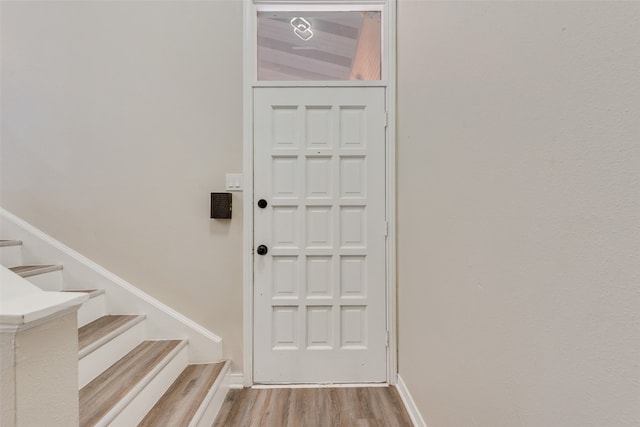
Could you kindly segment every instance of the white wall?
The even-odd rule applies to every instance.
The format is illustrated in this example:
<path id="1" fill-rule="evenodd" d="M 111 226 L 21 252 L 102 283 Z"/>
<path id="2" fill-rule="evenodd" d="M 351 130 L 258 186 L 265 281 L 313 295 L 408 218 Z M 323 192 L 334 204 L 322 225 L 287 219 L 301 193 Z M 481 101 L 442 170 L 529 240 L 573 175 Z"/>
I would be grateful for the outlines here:
<path id="1" fill-rule="evenodd" d="M 398 255 L 400 346 L 400 371 L 429 427 L 514 426 L 640 426 L 640 103 L 640 2 L 440 2 L 399 0 L 398 143 L 399 242 Z"/>
<path id="2" fill-rule="evenodd" d="M 234 196 L 234 220 L 209 220 L 209 192 L 224 190 L 224 173 L 242 171 L 242 0 L 212 1 L 2 1 L 1 6 L 2 92 L 1 201 L 0 205 L 223 337 L 225 356 L 234 360 L 236 370 L 242 370 L 242 317 L 241 196 Z"/>

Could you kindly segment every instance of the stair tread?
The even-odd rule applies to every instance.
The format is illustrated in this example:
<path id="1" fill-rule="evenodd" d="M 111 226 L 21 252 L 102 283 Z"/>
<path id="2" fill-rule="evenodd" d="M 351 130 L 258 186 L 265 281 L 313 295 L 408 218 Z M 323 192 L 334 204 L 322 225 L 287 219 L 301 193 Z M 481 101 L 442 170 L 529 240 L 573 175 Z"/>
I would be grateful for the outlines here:
<path id="1" fill-rule="evenodd" d="M 142 421 L 137 427 L 156 427 L 165 426 L 170 427 L 187 426 L 194 416 L 224 367 L 226 362 L 220 362 L 209 364 L 197 364 L 187 366 L 176 380 L 164 394 Z"/>
<path id="2" fill-rule="evenodd" d="M 79 328 L 78 335 L 79 350 L 82 351 L 91 344 L 96 342 L 117 330 L 126 326 L 132 327 L 131 326 L 144 318 L 142 315 L 105 315 Z"/>
<path id="3" fill-rule="evenodd" d="M 0 247 L 17 246 L 22 245 L 22 241 L 18 240 L 0 240 Z"/>
<path id="4" fill-rule="evenodd" d="M 58 271 L 63 269 L 62 265 L 21 265 L 8 268 L 11 269 L 10 270 L 24 278 L 36 275 L 43 274 L 55 271 Z"/>
<path id="5" fill-rule="evenodd" d="M 64 289 L 59 292 L 70 292 L 87 293 L 91 299 L 92 298 L 101 295 L 105 293 L 104 289 Z"/>
<path id="6" fill-rule="evenodd" d="M 93 426 L 101 419 L 166 357 L 183 341 L 180 340 L 164 340 L 160 341 L 144 341 L 126 355 L 81 389 L 79 393 L 80 399 L 80 426 Z"/>

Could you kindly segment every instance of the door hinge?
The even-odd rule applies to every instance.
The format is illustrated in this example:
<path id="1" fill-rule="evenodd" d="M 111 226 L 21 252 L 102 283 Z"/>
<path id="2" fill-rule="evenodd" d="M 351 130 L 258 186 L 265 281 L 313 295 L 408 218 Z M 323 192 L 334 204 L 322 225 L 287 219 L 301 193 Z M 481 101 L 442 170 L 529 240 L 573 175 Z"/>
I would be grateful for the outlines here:
<path id="1" fill-rule="evenodd" d="M 383 235 L 388 236 L 389 226 L 388 228 L 389 223 L 386 221 L 385 220 L 385 224 L 384 226 L 385 230 L 385 234 Z"/>
<path id="2" fill-rule="evenodd" d="M 385 340 L 386 346 L 388 349 L 389 345 L 389 331 L 386 331 L 386 335 Z"/>
<path id="3" fill-rule="evenodd" d="M 385 125 L 384 123 L 385 128 L 388 127 L 389 116 L 388 111 L 385 111 Z"/>

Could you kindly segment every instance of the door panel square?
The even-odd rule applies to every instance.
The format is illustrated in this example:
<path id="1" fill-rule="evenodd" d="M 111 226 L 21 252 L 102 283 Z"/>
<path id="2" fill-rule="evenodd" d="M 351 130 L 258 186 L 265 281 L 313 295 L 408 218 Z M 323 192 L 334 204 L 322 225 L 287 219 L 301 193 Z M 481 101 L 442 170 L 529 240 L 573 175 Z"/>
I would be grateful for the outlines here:
<path id="1" fill-rule="evenodd" d="M 366 207 L 355 206 L 353 207 L 342 207 L 340 212 L 341 226 L 341 248 L 366 248 Z"/>
<path id="2" fill-rule="evenodd" d="M 298 248 L 297 229 L 297 207 L 273 207 L 273 244 L 274 248 Z"/>
<path id="3" fill-rule="evenodd" d="M 332 329 L 332 306 L 307 306 L 307 349 L 333 349 Z"/>
<path id="4" fill-rule="evenodd" d="M 272 323 L 273 329 L 272 333 L 274 350 L 293 350 L 298 349 L 298 308 L 294 306 L 274 306 L 272 312 Z"/>
<path id="5" fill-rule="evenodd" d="M 341 306 L 341 349 L 367 349 L 367 344 L 366 338 L 367 336 L 367 315 L 365 306 Z"/>
<path id="6" fill-rule="evenodd" d="M 273 146 L 279 148 L 296 148 L 298 144 L 296 140 L 296 126 L 297 106 L 272 106 L 272 133 L 273 131 L 272 138 Z"/>
<path id="7" fill-rule="evenodd" d="M 332 293 L 333 269 L 332 256 L 307 256 L 306 270 L 307 296 L 309 298 L 314 298 L 331 297 Z"/>
<path id="8" fill-rule="evenodd" d="M 332 121 L 331 106 L 313 107 L 307 107 L 306 112 L 306 132 L 307 148 L 332 148 Z"/>
<path id="9" fill-rule="evenodd" d="M 366 297 L 366 285 L 367 281 L 366 276 L 366 256 L 342 256 L 340 260 L 340 282 L 341 296 L 344 298 L 362 298 Z"/>
<path id="10" fill-rule="evenodd" d="M 331 157 L 308 157 L 306 160 L 306 197 L 312 199 L 326 199 L 332 197 L 332 172 Z"/>
<path id="11" fill-rule="evenodd" d="M 294 298 L 298 297 L 298 257 L 294 256 L 273 256 L 273 276 L 272 280 L 273 286 L 273 298 Z"/>
<path id="12" fill-rule="evenodd" d="M 297 156 L 273 156 L 272 161 L 272 193 L 274 198 L 294 198 L 298 196 L 297 185 Z"/>
<path id="13" fill-rule="evenodd" d="M 340 110 L 340 139 L 341 147 L 346 148 L 355 148 L 359 149 L 366 148 L 366 111 L 364 106 L 343 106 Z"/>
<path id="14" fill-rule="evenodd" d="M 342 157 L 340 160 L 340 196 L 343 198 L 360 198 L 362 199 L 366 197 L 366 159 L 363 157 Z"/>
<path id="15" fill-rule="evenodd" d="M 318 207 L 307 207 L 307 248 L 332 248 L 332 208 L 329 206 L 320 206 Z"/>

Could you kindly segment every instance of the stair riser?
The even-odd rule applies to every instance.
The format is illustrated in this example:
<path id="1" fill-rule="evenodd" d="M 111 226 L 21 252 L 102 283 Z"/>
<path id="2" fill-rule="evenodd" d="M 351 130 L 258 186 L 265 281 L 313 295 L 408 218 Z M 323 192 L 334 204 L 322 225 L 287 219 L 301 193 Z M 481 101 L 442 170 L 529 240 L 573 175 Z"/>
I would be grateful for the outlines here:
<path id="1" fill-rule="evenodd" d="M 79 388 L 83 387 L 105 370 L 119 360 L 141 342 L 145 339 L 145 329 L 144 322 L 141 322 L 122 333 L 107 343 L 80 359 L 79 364 Z"/>
<path id="2" fill-rule="evenodd" d="M 188 363 L 188 350 L 187 346 L 183 346 L 171 359 L 136 396 L 122 411 L 118 413 L 112 421 L 105 419 L 100 422 L 95 426 L 128 427 L 137 425 L 176 379 Z"/>
<path id="3" fill-rule="evenodd" d="M 83 326 L 105 315 L 106 311 L 105 295 L 101 294 L 92 298 L 88 301 L 82 305 L 78 311 L 78 327 Z"/>
<path id="4" fill-rule="evenodd" d="M 55 271 L 36 275 L 24 278 L 40 288 L 46 291 L 59 291 L 63 289 L 63 279 L 62 270 Z"/>
<path id="5" fill-rule="evenodd" d="M 22 245 L 17 245 L 15 246 L 8 246 L 0 247 L 0 264 L 6 267 L 12 267 L 22 265 Z"/>

